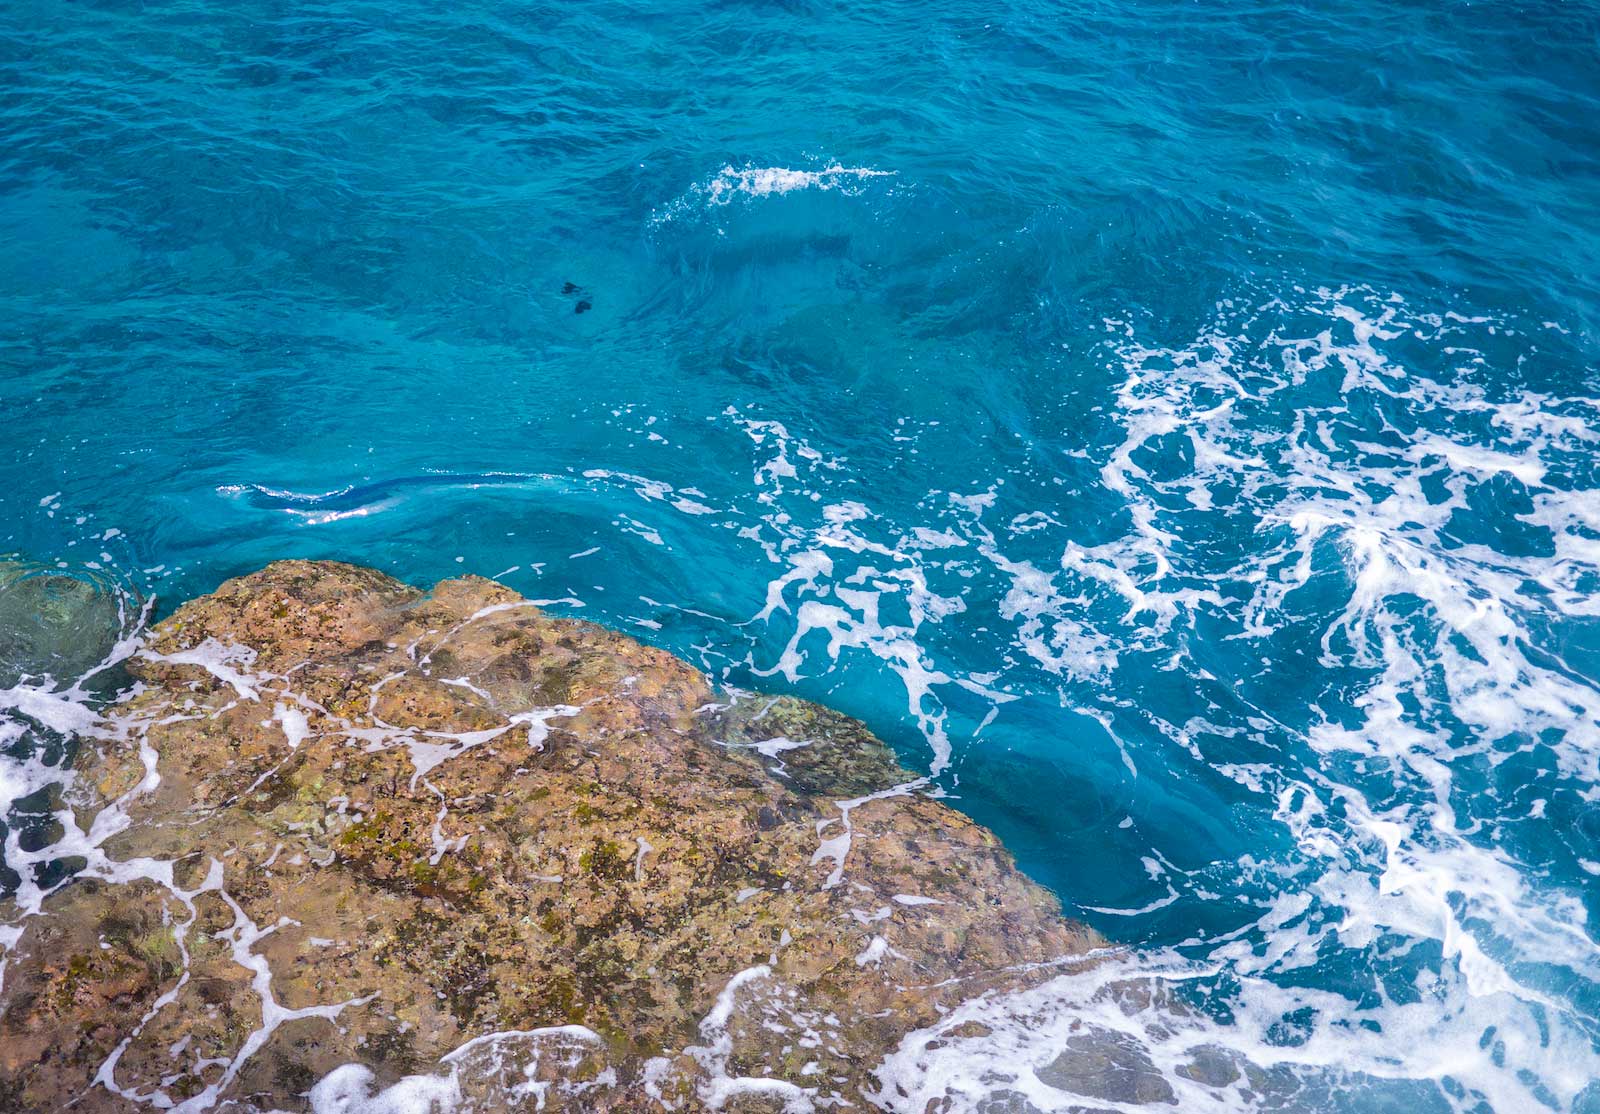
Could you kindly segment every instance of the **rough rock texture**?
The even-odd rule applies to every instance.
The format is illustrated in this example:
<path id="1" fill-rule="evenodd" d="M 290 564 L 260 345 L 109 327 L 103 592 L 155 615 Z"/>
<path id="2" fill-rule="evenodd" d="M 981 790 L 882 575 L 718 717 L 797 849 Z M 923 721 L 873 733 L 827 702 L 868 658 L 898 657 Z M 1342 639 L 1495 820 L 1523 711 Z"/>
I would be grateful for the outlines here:
<path id="1" fill-rule="evenodd" d="M 1063 920 L 1052 896 L 1020 875 L 990 832 L 913 787 L 888 750 L 855 721 L 793 698 L 719 696 L 684 662 L 593 624 L 549 617 L 497 583 L 474 578 L 442 582 L 427 595 L 373 571 L 331 563 L 284 562 L 227 584 L 160 623 L 130 668 L 143 686 L 113 709 L 107 742 L 79 753 L 78 772 L 95 797 L 78 805 L 78 822 L 107 857 L 27 919 L 0 988 L 0 1110 L 129 1110 L 169 1101 L 182 1109 L 337 1110 L 408 1075 L 410 1089 L 474 1110 L 797 1110 L 853 1104 L 878 1087 L 870 1068 L 906 1034 L 974 993 L 1045 978 L 1048 963 L 1099 944 L 1089 931 Z"/>

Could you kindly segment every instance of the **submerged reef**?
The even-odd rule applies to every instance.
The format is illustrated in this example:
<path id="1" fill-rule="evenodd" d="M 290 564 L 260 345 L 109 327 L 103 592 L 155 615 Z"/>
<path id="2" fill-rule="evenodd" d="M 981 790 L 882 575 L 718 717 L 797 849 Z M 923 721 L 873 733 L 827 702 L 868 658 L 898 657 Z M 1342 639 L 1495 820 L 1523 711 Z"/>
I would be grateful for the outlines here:
<path id="1" fill-rule="evenodd" d="M 975 994 L 1033 986 L 1102 943 L 1020 873 L 991 833 L 931 796 L 859 722 L 800 699 L 717 692 L 701 673 L 673 656 L 588 622 L 552 617 L 497 583 L 468 576 L 423 592 L 369 569 L 295 560 L 226 583 L 154 627 L 125 667 L 135 680 L 80 748 L 54 847 L 78 869 L 70 884 L 0 901 L 0 922 L 20 926 L 0 983 L 0 1108 L 8 1111 L 239 1110 L 800 1110 L 870 1106 L 883 1084 L 871 1070 L 909 1034 Z"/>

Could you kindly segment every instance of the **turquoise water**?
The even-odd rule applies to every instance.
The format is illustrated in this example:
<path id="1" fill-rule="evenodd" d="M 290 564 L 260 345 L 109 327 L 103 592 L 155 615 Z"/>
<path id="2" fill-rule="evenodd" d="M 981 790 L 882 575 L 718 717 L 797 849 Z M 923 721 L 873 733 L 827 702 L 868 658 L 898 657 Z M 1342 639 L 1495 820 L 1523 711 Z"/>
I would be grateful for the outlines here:
<path id="1" fill-rule="evenodd" d="M 797 691 L 858 713 L 1088 921 L 1130 948 L 1117 972 L 1167 975 L 1194 1012 L 1183 1025 L 1105 1007 L 1103 974 L 972 1008 L 990 1034 L 911 1041 L 884 1069 L 886 1107 L 914 1110 L 943 1095 L 960 1111 L 1022 1092 L 1076 1017 L 1122 1029 L 1163 1065 L 1196 1044 L 1241 1050 L 1263 1073 L 1185 1100 L 1202 1110 L 1600 1111 L 1600 601 L 1600 16 L 1591 4 L 1019 4 L 979 11 L 960 4 L 421 5 L 7 5 L 0 16 L 0 549 L 119 580 L 170 605 L 279 556 L 341 557 L 420 583 L 472 571 L 677 651 L 733 685 Z M 12 700 L 10 786 L 35 733 Z"/>

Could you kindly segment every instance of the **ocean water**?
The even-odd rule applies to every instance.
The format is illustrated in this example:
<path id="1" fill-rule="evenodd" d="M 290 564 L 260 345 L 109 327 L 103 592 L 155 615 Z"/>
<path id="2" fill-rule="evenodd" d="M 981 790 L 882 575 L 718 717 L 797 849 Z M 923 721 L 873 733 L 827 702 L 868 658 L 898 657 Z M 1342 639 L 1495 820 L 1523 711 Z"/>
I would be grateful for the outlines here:
<path id="1" fill-rule="evenodd" d="M 955 804 L 991 826 L 1068 909 L 1126 947 L 1108 964 L 1012 998 L 976 1000 L 881 1064 L 883 1109 L 1154 1108 L 1061 1092 L 1039 1078 L 1079 1023 L 1107 1029 L 1165 1070 L 1183 1111 L 1600 1112 L 1600 74 L 1600 12 L 1591 3 L 958 3 L 464 4 L 41 4 L 15 0 L 0 15 L 0 550 L 170 606 L 276 557 L 338 557 L 421 583 L 476 572 L 684 655 L 730 685 L 798 692 L 861 716 Z M 0 788 L 16 838 L 91 712 L 93 678 L 58 662 L 0 666 Z M 1257 1065 L 1232 1079 L 1183 1076 L 1197 1048 Z M 1118 999 L 1115 978 L 1160 975 L 1160 1001 Z"/>

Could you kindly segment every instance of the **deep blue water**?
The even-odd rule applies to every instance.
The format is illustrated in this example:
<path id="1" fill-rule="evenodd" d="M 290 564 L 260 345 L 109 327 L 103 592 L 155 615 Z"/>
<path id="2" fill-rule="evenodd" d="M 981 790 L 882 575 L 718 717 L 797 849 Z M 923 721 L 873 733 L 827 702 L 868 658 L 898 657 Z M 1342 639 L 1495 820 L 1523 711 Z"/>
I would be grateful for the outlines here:
<path id="1" fill-rule="evenodd" d="M 1600 605 L 1600 17 L 1594 4 L 1406 3 L 825 3 L 430 5 L 6 4 L 0 26 L 0 550 L 107 571 L 170 605 L 279 556 L 340 557 L 420 582 L 474 571 L 672 649 L 736 685 L 799 691 L 857 713 L 1007 843 L 1073 913 L 1134 949 L 1128 967 L 1170 974 L 1207 1021 L 1174 1037 L 1153 1018 L 1129 1020 L 1160 1063 L 1199 1042 L 1240 1049 L 1273 1074 L 1185 1097 L 1197 1109 L 1433 1112 L 1600 1110 Z M 1061 983 L 1039 1002 L 985 1005 L 995 1037 L 932 1041 L 884 1069 L 968 1108 L 1028 1081 L 1099 986 Z"/>

